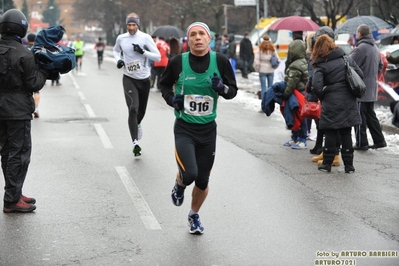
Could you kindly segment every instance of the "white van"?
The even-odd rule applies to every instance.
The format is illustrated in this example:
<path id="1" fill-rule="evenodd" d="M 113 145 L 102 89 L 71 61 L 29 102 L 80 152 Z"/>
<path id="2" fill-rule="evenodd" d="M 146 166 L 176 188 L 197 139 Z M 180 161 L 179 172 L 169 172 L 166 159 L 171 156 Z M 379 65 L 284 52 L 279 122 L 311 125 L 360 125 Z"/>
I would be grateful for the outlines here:
<path id="1" fill-rule="evenodd" d="M 292 40 L 292 31 L 288 30 L 269 30 L 269 27 L 275 22 L 279 20 L 279 18 L 275 17 L 272 18 L 268 18 L 264 19 L 262 18 L 252 31 L 250 33 L 249 37 L 254 47 L 255 52 L 257 52 L 257 48 L 263 35 L 267 34 L 270 38 L 275 47 L 280 58 L 287 58 L 288 47 Z"/>

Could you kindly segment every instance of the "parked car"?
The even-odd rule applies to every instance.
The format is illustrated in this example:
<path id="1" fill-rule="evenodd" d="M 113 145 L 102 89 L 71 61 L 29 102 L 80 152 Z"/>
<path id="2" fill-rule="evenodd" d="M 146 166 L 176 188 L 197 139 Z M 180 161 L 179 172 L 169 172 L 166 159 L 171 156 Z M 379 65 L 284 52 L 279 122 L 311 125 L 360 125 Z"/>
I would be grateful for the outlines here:
<path id="1" fill-rule="evenodd" d="M 396 57 L 399 56 L 399 44 L 394 44 L 392 45 L 382 46 L 379 51 L 385 55 L 387 53 L 385 52 L 390 52 L 392 57 Z M 397 69 L 399 65 L 390 64 L 389 62 L 388 67 L 388 69 Z"/>
<path id="2" fill-rule="evenodd" d="M 346 42 L 344 41 L 337 41 L 336 39 L 335 44 L 336 44 L 341 47 L 344 51 L 346 55 L 349 55 L 352 50 L 352 46 Z"/>

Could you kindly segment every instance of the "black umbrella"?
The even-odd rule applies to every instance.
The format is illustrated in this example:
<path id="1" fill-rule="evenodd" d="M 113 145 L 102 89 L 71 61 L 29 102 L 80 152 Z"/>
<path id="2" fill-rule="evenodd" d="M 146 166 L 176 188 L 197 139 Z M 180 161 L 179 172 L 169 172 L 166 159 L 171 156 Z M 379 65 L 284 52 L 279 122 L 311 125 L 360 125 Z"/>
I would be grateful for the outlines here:
<path id="1" fill-rule="evenodd" d="M 185 35 L 184 31 L 177 27 L 169 25 L 164 25 L 156 28 L 151 35 L 153 36 L 162 37 L 165 39 L 169 39 L 170 37 L 181 38 L 185 37 Z"/>
<path id="2" fill-rule="evenodd" d="M 393 44 L 393 42 L 395 38 L 399 40 L 399 33 L 394 33 L 396 34 L 391 34 L 383 36 L 380 40 L 380 44 L 383 45 L 389 45 Z"/>

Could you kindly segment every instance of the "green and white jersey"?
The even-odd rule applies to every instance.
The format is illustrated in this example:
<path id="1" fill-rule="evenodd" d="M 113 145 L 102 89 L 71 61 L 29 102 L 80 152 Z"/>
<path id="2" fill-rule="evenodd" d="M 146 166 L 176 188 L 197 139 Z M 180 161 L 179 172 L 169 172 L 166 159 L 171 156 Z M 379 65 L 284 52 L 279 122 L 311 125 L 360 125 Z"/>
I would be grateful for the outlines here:
<path id="1" fill-rule="evenodd" d="M 210 52 L 210 63 L 207 71 L 203 73 L 194 72 L 191 68 L 189 62 L 189 53 L 187 52 L 182 54 L 182 71 L 175 86 L 175 94 L 180 94 L 184 95 L 184 109 L 180 111 L 175 110 L 175 116 L 180 119 L 184 120 L 185 122 L 197 124 L 206 124 L 215 120 L 216 116 L 217 102 L 219 95 L 212 87 L 211 79 L 215 73 L 220 76 L 219 70 L 218 70 L 215 52 Z"/>

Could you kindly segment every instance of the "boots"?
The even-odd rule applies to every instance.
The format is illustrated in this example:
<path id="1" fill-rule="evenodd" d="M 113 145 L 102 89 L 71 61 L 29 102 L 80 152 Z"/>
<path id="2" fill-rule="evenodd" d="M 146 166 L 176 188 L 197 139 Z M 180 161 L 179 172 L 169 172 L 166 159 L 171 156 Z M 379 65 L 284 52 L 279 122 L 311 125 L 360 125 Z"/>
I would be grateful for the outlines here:
<path id="1" fill-rule="evenodd" d="M 313 157 L 312 158 L 312 162 L 319 162 L 321 160 L 322 162 L 323 158 L 323 153 L 324 152 L 320 153 L 321 154 Z"/>
<path id="2" fill-rule="evenodd" d="M 332 161 L 332 166 L 340 166 L 340 158 L 339 153 L 335 155 L 334 158 L 333 163 Z M 320 160 L 316 163 L 319 165 L 321 165 L 323 162 L 323 160 Z"/>
<path id="3" fill-rule="evenodd" d="M 331 172 L 331 166 L 334 159 L 336 153 L 336 149 L 334 148 L 324 148 L 323 151 L 323 160 L 322 164 L 318 166 L 318 170 L 329 172 Z"/>
<path id="4" fill-rule="evenodd" d="M 353 154 L 354 150 L 352 148 L 350 149 L 341 149 L 341 153 L 342 159 L 344 163 L 345 167 L 345 173 L 352 173 L 356 170 L 355 169 L 353 165 L 353 160 L 354 156 Z"/>
<path id="5" fill-rule="evenodd" d="M 317 129 L 317 133 L 316 142 L 314 148 L 310 150 L 311 155 L 312 154 L 316 154 L 320 155 L 320 154 L 322 151 L 323 139 L 324 135 L 322 131 L 318 130 Z M 322 159 L 321 157 L 320 161 Z M 313 161 L 316 162 L 318 161 Z"/>

